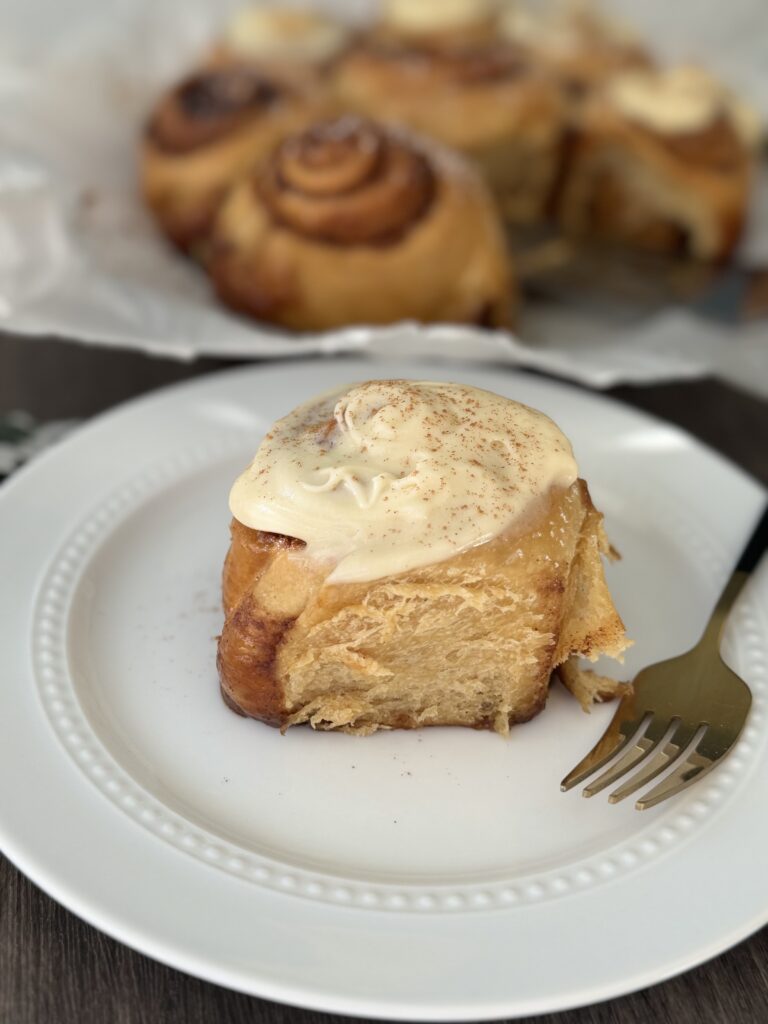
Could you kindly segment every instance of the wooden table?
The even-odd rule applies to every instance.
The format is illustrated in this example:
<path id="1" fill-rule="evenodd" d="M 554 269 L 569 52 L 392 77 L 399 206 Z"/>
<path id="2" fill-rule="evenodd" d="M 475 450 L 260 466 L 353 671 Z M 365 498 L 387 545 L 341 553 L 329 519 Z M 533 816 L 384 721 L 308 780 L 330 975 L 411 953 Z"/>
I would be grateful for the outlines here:
<path id="1" fill-rule="evenodd" d="M 236 1024 L 260 1021 L 323 1024 L 339 1018 L 294 1009 L 236 994 L 166 968 L 100 934 L 49 899 L 5 861 L 0 861 L 0 1024 Z M 87 417 L 134 395 L 223 366 L 207 360 L 188 365 L 66 343 L 0 338 L 0 413 L 23 408 L 40 419 Z M 724 955 L 678 978 L 630 996 L 591 1007 L 536 1019 L 547 1024 L 665 1024 L 766 1024 L 768 1020 L 768 932 L 768 927 Z M 620 387 L 608 394 L 678 424 L 768 484 L 768 404 L 711 380 L 647 387 Z"/>

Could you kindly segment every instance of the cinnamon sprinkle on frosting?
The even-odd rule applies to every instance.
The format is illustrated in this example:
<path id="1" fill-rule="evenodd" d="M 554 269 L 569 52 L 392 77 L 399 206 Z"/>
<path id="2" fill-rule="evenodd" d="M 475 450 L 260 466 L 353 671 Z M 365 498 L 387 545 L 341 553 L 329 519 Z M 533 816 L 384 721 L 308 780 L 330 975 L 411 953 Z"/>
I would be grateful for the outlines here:
<path id="1" fill-rule="evenodd" d="M 234 517 L 250 528 L 294 536 L 306 542 L 306 556 L 333 562 L 329 582 L 363 581 L 431 564 L 494 538 L 514 524 L 540 498 L 554 488 L 567 488 L 577 479 L 577 468 L 568 440 L 547 416 L 522 404 L 467 385 L 405 380 L 371 381 L 328 393 L 308 402 L 277 422 L 232 490 L 229 503 Z"/>

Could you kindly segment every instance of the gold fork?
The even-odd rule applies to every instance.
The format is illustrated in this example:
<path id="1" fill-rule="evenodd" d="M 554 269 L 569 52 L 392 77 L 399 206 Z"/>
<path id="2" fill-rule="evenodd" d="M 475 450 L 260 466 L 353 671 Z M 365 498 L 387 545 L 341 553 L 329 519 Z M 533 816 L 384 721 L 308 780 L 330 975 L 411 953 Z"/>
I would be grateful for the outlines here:
<path id="1" fill-rule="evenodd" d="M 689 652 L 643 669 L 634 680 L 631 691 L 621 701 L 610 724 L 597 744 L 561 782 L 561 790 L 567 791 L 606 765 L 618 754 L 622 755 L 583 790 L 583 796 L 590 797 L 638 769 L 608 796 L 612 804 L 632 794 L 679 760 L 673 772 L 634 803 L 641 811 L 677 794 L 708 773 L 731 751 L 742 730 L 753 699 L 747 685 L 722 662 L 719 649 L 723 625 L 741 589 L 768 546 L 768 508 L 767 504 L 719 600 L 700 640 Z"/>

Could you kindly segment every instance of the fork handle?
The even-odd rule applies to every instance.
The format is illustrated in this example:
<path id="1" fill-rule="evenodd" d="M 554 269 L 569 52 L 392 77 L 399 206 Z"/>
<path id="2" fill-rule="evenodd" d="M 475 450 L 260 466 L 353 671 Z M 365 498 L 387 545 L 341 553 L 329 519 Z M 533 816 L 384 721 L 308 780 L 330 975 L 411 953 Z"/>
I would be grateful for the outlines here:
<path id="1" fill-rule="evenodd" d="M 699 644 L 713 644 L 719 651 L 720 638 L 724 624 L 745 583 L 749 578 L 749 573 L 737 569 L 732 574 L 717 603 Z"/>
<path id="2" fill-rule="evenodd" d="M 756 525 L 746 544 L 731 576 L 720 596 L 702 637 L 700 643 L 713 645 L 719 649 L 720 635 L 726 619 L 741 590 L 768 547 L 768 504 L 766 504 Z"/>

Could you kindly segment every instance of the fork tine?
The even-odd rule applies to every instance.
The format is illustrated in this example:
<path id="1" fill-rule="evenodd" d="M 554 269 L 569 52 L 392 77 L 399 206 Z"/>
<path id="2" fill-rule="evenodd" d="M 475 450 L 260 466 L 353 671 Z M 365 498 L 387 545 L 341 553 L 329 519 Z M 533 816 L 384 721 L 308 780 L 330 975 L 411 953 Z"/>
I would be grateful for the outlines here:
<path id="1" fill-rule="evenodd" d="M 657 749 L 659 745 L 669 732 L 670 726 L 669 720 L 650 717 L 645 721 L 644 726 L 636 736 L 630 748 L 613 764 L 584 789 L 582 796 L 590 797 L 596 794 L 623 776 Z"/>
<path id="2" fill-rule="evenodd" d="M 733 743 L 716 759 L 706 757 L 699 753 L 698 747 L 701 742 L 701 738 L 695 752 L 690 753 L 683 763 L 678 766 L 669 776 L 636 801 L 635 806 L 639 811 L 655 806 L 664 800 L 678 794 L 713 768 L 729 750 Z"/>
<path id="3" fill-rule="evenodd" d="M 652 780 L 678 759 L 691 742 L 700 727 L 682 723 L 677 719 L 672 719 L 672 728 L 663 745 L 659 745 L 653 755 L 643 762 L 642 767 L 608 797 L 610 803 L 618 803 Z"/>
<path id="4" fill-rule="evenodd" d="M 634 719 L 630 717 L 624 718 L 626 710 L 621 702 L 607 728 L 597 743 L 563 779 L 560 784 L 561 791 L 568 791 L 601 768 L 627 745 L 648 716 L 643 714 L 636 715 Z"/>

